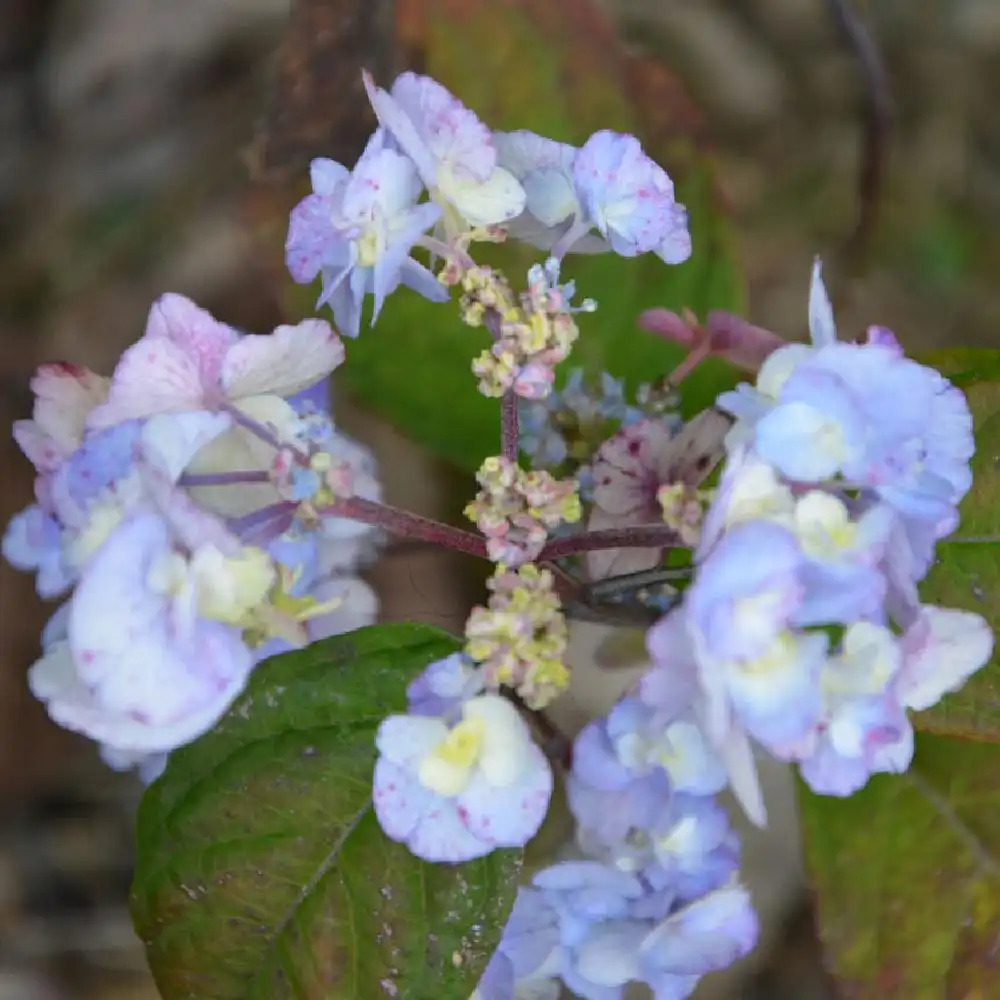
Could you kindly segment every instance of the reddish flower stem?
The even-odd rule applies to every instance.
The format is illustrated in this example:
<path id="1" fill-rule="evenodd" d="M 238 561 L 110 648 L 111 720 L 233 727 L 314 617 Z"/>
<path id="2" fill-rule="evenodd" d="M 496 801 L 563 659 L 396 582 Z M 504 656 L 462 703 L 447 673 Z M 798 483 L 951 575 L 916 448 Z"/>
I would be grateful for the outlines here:
<path id="1" fill-rule="evenodd" d="M 321 515 L 348 518 L 379 527 L 398 537 L 421 540 L 480 558 L 486 558 L 486 540 L 479 535 L 397 508 L 355 496 L 322 510 Z M 547 561 L 591 551 L 614 548 L 667 547 L 679 544 L 677 533 L 663 524 L 647 524 L 630 527 L 581 532 L 549 542 L 542 551 L 537 561 Z"/>
<path id="2" fill-rule="evenodd" d="M 519 431 L 518 396 L 512 391 L 508 391 L 503 394 L 501 401 L 501 449 L 503 457 L 516 463 L 518 459 L 519 449 Z"/>
<path id="3" fill-rule="evenodd" d="M 419 539 L 447 548 L 482 558 L 486 557 L 486 540 L 478 535 L 404 510 L 354 496 L 322 510 L 321 515 L 348 518 L 381 528 L 393 535 L 410 539 Z"/>
<path id="4" fill-rule="evenodd" d="M 581 532 L 551 541 L 545 546 L 540 555 L 539 560 L 550 560 L 593 551 L 615 548 L 636 548 L 653 547 L 660 548 L 679 545 L 680 539 L 676 532 L 664 524 L 655 523 L 622 528 L 615 528 Z"/>
<path id="5" fill-rule="evenodd" d="M 268 483 L 271 477 L 267 471 L 259 470 L 257 471 L 240 471 L 198 474 L 186 473 L 178 480 L 178 485 L 182 487 L 216 486 Z"/>

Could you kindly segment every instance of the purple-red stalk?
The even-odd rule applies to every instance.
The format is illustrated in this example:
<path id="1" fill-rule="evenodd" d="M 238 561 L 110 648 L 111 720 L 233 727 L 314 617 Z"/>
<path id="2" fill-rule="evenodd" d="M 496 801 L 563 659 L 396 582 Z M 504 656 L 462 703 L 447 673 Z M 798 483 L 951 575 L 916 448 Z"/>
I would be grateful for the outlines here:
<path id="1" fill-rule="evenodd" d="M 178 481 L 178 486 L 185 487 L 218 486 L 265 483 L 270 482 L 270 474 L 266 471 L 258 470 L 256 471 L 234 471 L 230 472 L 197 474 L 185 473 Z"/>
<path id="2" fill-rule="evenodd" d="M 501 449 L 503 457 L 514 463 L 518 461 L 519 447 L 519 430 L 518 397 L 513 391 L 508 391 L 503 394 L 501 401 Z"/>

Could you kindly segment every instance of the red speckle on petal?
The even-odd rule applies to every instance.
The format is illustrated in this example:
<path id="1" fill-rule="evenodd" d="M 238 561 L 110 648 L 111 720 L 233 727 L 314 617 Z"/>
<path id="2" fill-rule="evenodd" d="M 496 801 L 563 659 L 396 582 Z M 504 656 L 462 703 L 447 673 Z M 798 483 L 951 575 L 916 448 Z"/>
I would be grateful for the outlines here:
<path id="1" fill-rule="evenodd" d="M 86 650 L 81 653 L 81 658 L 84 663 L 89 664 L 93 662 L 96 655 L 94 651 Z"/>

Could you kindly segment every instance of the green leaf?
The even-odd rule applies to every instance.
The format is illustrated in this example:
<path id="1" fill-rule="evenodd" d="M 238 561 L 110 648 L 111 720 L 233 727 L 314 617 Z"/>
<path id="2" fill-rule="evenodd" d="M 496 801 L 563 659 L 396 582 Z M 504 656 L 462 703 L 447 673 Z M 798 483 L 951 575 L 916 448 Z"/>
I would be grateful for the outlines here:
<path id="1" fill-rule="evenodd" d="M 1000 994 L 1000 806 L 1000 747 L 921 733 L 910 773 L 875 776 L 866 788 L 848 799 L 820 797 L 803 790 L 801 805 L 809 863 L 816 892 L 820 930 L 841 995 L 846 1000 L 981 1000 Z"/>
<path id="2" fill-rule="evenodd" d="M 164 1000 L 368 1000 L 398 997 L 408 1000 L 467 1000 L 497 942 L 516 890 L 521 852 L 506 851 L 460 866 L 426 864 L 383 835 L 369 806 L 375 730 L 386 714 L 405 709 L 405 685 L 428 663 L 456 651 L 458 640 L 432 627 L 400 624 L 365 628 L 265 662 L 223 720 L 202 738 L 172 755 L 165 774 L 147 790 L 138 818 L 136 873 L 131 896 L 132 916 Z"/>
<path id="3" fill-rule="evenodd" d="M 636 328 L 637 315 L 648 306 L 688 307 L 701 317 L 712 308 L 740 311 L 745 293 L 709 160 L 691 137 L 698 127 L 674 80 L 659 66 L 626 59 L 611 27 L 588 0 L 529 0 L 484 4 L 442 0 L 418 2 L 422 69 L 444 83 L 495 129 L 525 128 L 577 145 L 601 127 L 634 132 L 676 179 L 678 197 L 689 209 L 694 251 L 691 261 L 671 267 L 651 255 L 627 261 L 612 254 L 569 258 L 563 273 L 576 280 L 580 296 L 598 300 L 598 312 L 580 317 L 581 336 L 568 363 L 627 377 L 631 387 L 671 371 L 684 351 Z M 370 407 L 380 411 L 413 438 L 467 470 L 477 469 L 483 457 L 497 451 L 499 428 L 498 402 L 480 396 L 469 364 L 489 344 L 487 333 L 461 325 L 455 304 L 432 304 L 404 289 L 391 296 L 376 325 L 348 346 L 348 361 L 340 373 L 349 388 Z M 711 358 L 685 382 L 685 406 L 691 413 L 701 410 L 738 377 L 728 364 Z M 545 255 L 520 245 L 496 248 L 475 246 L 476 258 L 503 267 L 515 289 L 522 287 L 528 266 Z M 296 291 L 294 311 L 305 316 L 313 311 L 317 288 Z"/>
<path id="4" fill-rule="evenodd" d="M 939 543 L 937 563 L 920 589 L 924 602 L 976 611 L 987 619 L 995 632 L 1000 631 L 1000 448 L 1000 350 L 963 349 L 935 354 L 923 359 L 953 379 L 965 392 L 973 414 L 977 449 L 972 463 L 973 487 L 961 506 L 961 522 L 953 537 Z M 1000 650 L 995 650 L 993 659 L 959 691 L 943 699 L 937 706 L 914 717 L 918 728 L 938 733 L 970 736 L 981 739 L 1000 740 Z"/>

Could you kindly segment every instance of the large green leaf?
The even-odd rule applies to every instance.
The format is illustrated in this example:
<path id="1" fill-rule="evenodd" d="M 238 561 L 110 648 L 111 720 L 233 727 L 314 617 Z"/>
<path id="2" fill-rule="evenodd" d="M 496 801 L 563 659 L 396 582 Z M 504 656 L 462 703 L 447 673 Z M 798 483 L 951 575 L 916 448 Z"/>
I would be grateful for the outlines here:
<path id="1" fill-rule="evenodd" d="M 427 626 L 389 625 L 368 628 L 266 661 L 224 719 L 201 739 L 173 754 L 165 773 L 147 792 L 139 813 L 136 870 L 131 900 L 134 921 L 164 1000 L 370 1000 L 381 997 L 415 1000 L 467 1000 L 498 939 L 515 893 L 521 852 L 500 852 L 461 866 L 424 864 L 382 834 L 369 807 L 375 730 L 384 715 L 405 708 L 405 685 L 428 662 L 454 652 L 459 643 L 444 632 Z"/>
<path id="2" fill-rule="evenodd" d="M 954 536 L 938 545 L 938 561 L 920 590 L 926 602 L 971 610 L 985 616 L 995 631 L 1000 631 L 1000 437 L 1000 351 L 963 349 L 929 356 L 926 360 L 954 380 L 966 393 L 974 418 L 977 450 L 972 463 L 973 487 L 961 506 L 961 523 Z M 958 692 L 943 699 L 940 704 L 914 718 L 919 729 L 1000 741 L 1000 650 L 995 650 L 993 659 Z"/>
<path id="3" fill-rule="evenodd" d="M 738 310 L 744 305 L 744 291 L 708 157 L 694 137 L 700 126 L 675 81 L 661 66 L 625 56 L 609 23 L 589 0 L 511 0 L 501 3 L 460 0 L 412 0 L 407 10 L 412 56 L 497 129 L 525 128 L 577 145 L 598 128 L 635 132 L 677 180 L 678 197 L 689 209 L 694 251 L 691 261 L 673 268 L 651 255 L 629 261 L 610 255 L 569 258 L 564 273 L 577 281 L 581 297 L 592 297 L 600 303 L 596 314 L 581 317 L 581 338 L 569 363 L 626 376 L 632 385 L 666 374 L 681 359 L 681 350 L 635 328 L 638 313 L 649 306 L 689 307 L 702 317 L 711 308 Z M 411 437 L 466 469 L 476 469 L 485 455 L 498 450 L 499 402 L 479 396 L 469 364 L 488 343 L 486 332 L 461 325 L 455 304 L 432 304 L 404 289 L 391 296 L 375 327 L 348 346 L 348 361 L 338 375 L 367 405 L 385 414 Z M 699 368 L 685 385 L 685 407 L 695 413 L 736 380 L 735 371 L 714 358 Z M 477 258 L 502 266 L 516 288 L 523 284 L 528 265 L 545 255 L 530 248 L 476 246 Z M 303 316 L 313 311 L 316 287 L 294 293 L 292 309 Z"/>
<path id="4" fill-rule="evenodd" d="M 823 798 L 803 790 L 801 802 L 809 863 L 816 892 L 821 933 L 844 1000 L 980 1000 L 1000 996 L 1000 862 L 1000 746 L 920 734 L 912 770 L 903 776 L 876 775 L 865 789 L 848 799 Z"/>

